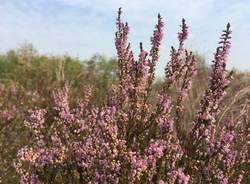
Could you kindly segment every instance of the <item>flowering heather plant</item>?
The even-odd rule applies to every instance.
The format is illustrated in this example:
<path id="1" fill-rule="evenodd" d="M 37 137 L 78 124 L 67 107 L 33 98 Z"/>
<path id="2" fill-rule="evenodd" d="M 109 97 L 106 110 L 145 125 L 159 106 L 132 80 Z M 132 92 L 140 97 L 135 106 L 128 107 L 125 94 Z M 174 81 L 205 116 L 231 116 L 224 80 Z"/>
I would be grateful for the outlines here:
<path id="1" fill-rule="evenodd" d="M 34 106 L 34 104 L 38 104 L 38 100 L 41 104 L 42 98 L 35 92 L 28 91 L 24 89 L 21 85 L 17 83 L 12 81 L 8 83 L 0 82 L 0 83 L 0 151 L 1 149 L 0 156 L 0 161 L 1 165 L 0 170 L 0 183 L 14 183 L 12 181 L 16 181 L 17 177 L 15 174 L 15 169 L 12 163 L 17 151 L 24 145 L 28 144 L 28 137 L 29 133 L 24 127 L 23 123 L 24 115 L 28 109 Z"/>
<path id="2" fill-rule="evenodd" d="M 90 105 L 91 97 L 91 87 L 84 88 L 84 97 L 75 108 L 69 104 L 69 88 L 67 83 L 60 89 L 55 90 L 54 94 L 55 108 L 51 110 L 36 108 L 30 111 L 30 115 L 24 124 L 33 131 L 33 142 L 18 151 L 17 158 L 14 165 L 22 183 L 143 183 L 177 184 L 196 183 L 217 183 L 221 184 L 232 183 L 248 183 L 249 179 L 250 164 L 249 151 L 249 130 L 249 100 L 243 105 L 239 113 L 230 113 L 223 119 L 224 123 L 217 124 L 220 114 L 220 103 L 226 93 L 226 89 L 230 82 L 230 75 L 226 70 L 226 61 L 230 45 L 231 33 L 229 23 L 224 31 L 215 54 L 211 73 L 209 77 L 209 85 L 200 102 L 200 106 L 193 121 L 192 129 L 187 131 L 184 127 L 185 123 L 182 116 L 185 111 L 183 104 L 191 88 L 192 80 L 196 73 L 196 61 L 193 53 L 184 48 L 184 43 L 188 35 L 188 28 L 184 19 L 182 21 L 181 30 L 178 34 L 179 48 L 171 48 L 171 58 L 165 69 L 165 84 L 155 97 L 156 104 L 149 103 L 152 85 L 155 78 L 155 67 L 159 57 L 159 49 L 163 35 L 163 22 L 160 14 L 151 39 L 151 48 L 149 52 L 145 51 L 142 44 L 140 44 L 140 52 L 137 60 L 128 42 L 129 26 L 121 20 L 121 8 L 116 21 L 117 30 L 115 40 L 118 59 L 118 82 L 112 88 L 105 104 L 101 106 Z M 169 89 L 176 90 L 176 98 L 171 97 L 168 93 Z M 54 115 L 53 119 L 46 118 L 47 114 Z"/>

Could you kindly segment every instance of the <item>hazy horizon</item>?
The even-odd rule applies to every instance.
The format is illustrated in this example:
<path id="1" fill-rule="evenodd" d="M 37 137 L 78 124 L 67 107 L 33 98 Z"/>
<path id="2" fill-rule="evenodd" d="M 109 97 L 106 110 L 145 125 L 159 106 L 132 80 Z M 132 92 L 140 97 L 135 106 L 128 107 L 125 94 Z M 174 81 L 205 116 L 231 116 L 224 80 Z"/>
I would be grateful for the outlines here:
<path id="1" fill-rule="evenodd" d="M 116 0 L 101 1 L 97 0 L 38 0 L 34 1 L 30 0 L 2 0 L 0 3 L 0 53 L 5 52 L 10 49 L 18 47 L 22 43 L 27 42 L 32 43 L 37 50 L 42 54 L 48 53 L 57 55 L 68 54 L 83 59 L 88 58 L 97 53 L 110 57 L 115 56 L 116 54 L 114 43 L 115 23 L 116 13 L 120 5 L 123 9 L 122 19 L 130 24 L 130 40 L 137 56 L 139 48 L 139 42 L 143 42 L 146 48 L 150 49 L 150 40 L 157 18 L 157 13 L 161 14 L 165 23 L 164 34 L 164 38 L 161 49 L 161 57 L 157 69 L 157 75 L 163 74 L 165 64 L 169 59 L 169 51 L 171 45 L 176 45 L 177 41 L 177 35 L 181 18 L 185 18 L 189 27 L 189 38 L 186 45 L 187 48 L 197 52 L 205 57 L 208 63 L 212 60 L 221 32 L 229 21 L 232 26 L 232 46 L 228 63 L 228 68 L 236 68 L 245 71 L 250 69 L 250 62 L 248 61 L 250 57 L 250 30 L 250 1 L 244 0 L 237 1 L 233 0 L 224 0 L 220 1 L 210 0 L 189 0 L 188 2 L 183 0 L 178 0 L 174 2 L 161 0 L 156 1 L 148 1 L 130 0 L 126 1 Z"/>

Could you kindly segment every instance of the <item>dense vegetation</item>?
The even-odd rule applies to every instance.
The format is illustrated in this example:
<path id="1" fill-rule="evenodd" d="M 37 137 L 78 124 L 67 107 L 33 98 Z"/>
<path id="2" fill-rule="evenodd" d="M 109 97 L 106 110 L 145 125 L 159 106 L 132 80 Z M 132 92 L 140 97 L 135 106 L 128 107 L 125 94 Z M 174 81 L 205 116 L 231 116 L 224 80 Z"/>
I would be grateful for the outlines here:
<path id="1" fill-rule="evenodd" d="M 250 171 L 249 162 L 249 108 L 250 74 L 237 71 L 227 71 L 225 67 L 228 50 L 230 46 L 230 36 L 231 32 L 228 25 L 221 38 L 220 45 L 217 49 L 212 67 L 207 67 L 203 59 L 184 48 L 184 42 L 188 37 L 187 27 L 183 19 L 181 29 L 178 34 L 179 48 L 171 48 L 171 59 L 166 65 L 165 78 L 155 80 L 155 66 L 159 57 L 159 47 L 163 35 L 162 31 L 163 23 L 160 15 L 151 40 L 152 46 L 150 51 L 146 52 L 141 44 L 139 59 L 135 59 L 127 40 L 129 26 L 121 21 L 119 10 L 116 38 L 117 58 L 107 58 L 97 55 L 85 61 L 67 56 L 56 56 L 40 55 L 30 44 L 26 44 L 15 50 L 11 50 L 5 54 L 0 55 L 0 163 L 1 161 L 0 175 L 2 183 L 67 183 L 248 183 Z"/>

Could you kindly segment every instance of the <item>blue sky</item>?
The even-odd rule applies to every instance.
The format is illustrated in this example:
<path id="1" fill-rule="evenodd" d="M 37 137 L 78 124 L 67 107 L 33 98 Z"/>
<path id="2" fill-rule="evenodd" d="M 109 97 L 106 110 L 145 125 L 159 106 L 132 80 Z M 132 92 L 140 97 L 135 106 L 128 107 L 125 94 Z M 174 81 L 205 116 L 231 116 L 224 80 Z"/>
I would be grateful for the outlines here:
<path id="1" fill-rule="evenodd" d="M 82 58 L 88 58 L 95 53 L 99 53 L 108 56 L 115 56 L 114 39 L 116 12 L 120 6 L 123 7 L 123 19 L 128 21 L 131 29 L 130 40 L 137 55 L 139 42 L 143 42 L 146 48 L 150 49 L 150 39 L 157 17 L 160 12 L 165 23 L 163 44 L 161 50 L 161 57 L 157 69 L 157 75 L 163 74 L 164 67 L 169 58 L 169 50 L 171 45 L 177 45 L 176 35 L 178 31 L 181 20 L 184 17 L 188 23 L 190 32 L 186 47 L 198 52 L 206 57 L 209 64 L 212 59 L 213 54 L 217 45 L 218 39 L 227 22 L 231 22 L 233 33 L 232 46 L 228 66 L 229 68 L 234 67 L 243 70 L 250 70 L 250 0 L 153 0 L 48 0 L 0 0 L 0 52 L 4 52 L 11 48 L 16 48 L 25 41 L 31 43 L 38 49 L 40 53 L 61 54 L 69 53 L 68 54 Z"/>

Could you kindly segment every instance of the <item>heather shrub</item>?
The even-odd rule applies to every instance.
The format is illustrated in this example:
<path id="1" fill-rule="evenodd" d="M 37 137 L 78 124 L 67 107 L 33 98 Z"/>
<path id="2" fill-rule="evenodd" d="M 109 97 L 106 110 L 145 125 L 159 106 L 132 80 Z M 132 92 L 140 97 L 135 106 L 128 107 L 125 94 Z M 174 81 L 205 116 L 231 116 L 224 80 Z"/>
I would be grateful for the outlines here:
<path id="1" fill-rule="evenodd" d="M 52 109 L 54 105 L 53 100 L 52 90 L 57 87 L 61 86 L 66 79 L 69 83 L 70 89 L 70 103 L 74 105 L 83 94 L 82 86 L 87 85 L 91 85 L 93 89 L 93 97 L 91 103 L 96 104 L 102 104 L 109 86 L 116 80 L 114 76 L 115 68 L 115 60 L 111 58 L 107 58 L 102 56 L 97 55 L 85 61 L 80 61 L 79 59 L 68 56 L 59 56 L 41 55 L 30 45 L 25 45 L 15 50 L 10 50 L 5 54 L 0 54 L 0 149 L 2 150 L 0 153 L 0 163 L 3 165 L 0 168 L 0 181 L 3 183 L 18 183 L 18 177 L 12 163 L 16 156 L 18 150 L 22 147 L 30 143 L 32 139 L 30 131 L 23 123 L 23 122 L 28 114 L 28 110 L 36 106 Z M 54 114 L 52 112 L 51 117 L 47 115 L 47 119 L 53 119 Z M 101 92 L 102 95 L 97 95 L 97 92 Z"/>
<path id="2" fill-rule="evenodd" d="M 87 84 L 83 91 L 83 97 L 78 99 L 75 104 L 70 104 L 70 88 L 67 81 L 63 88 L 58 88 L 53 92 L 54 108 L 33 108 L 24 125 L 33 132 L 31 142 L 18 151 L 17 158 L 14 165 L 22 183 L 161 183 L 177 183 L 181 184 L 190 183 L 247 183 L 249 179 L 249 107 L 249 98 L 245 98 L 236 109 L 223 110 L 221 106 L 233 73 L 226 71 L 226 62 L 230 46 L 231 33 L 229 23 L 221 35 L 219 45 L 216 50 L 208 79 L 208 84 L 204 92 L 198 92 L 193 99 L 200 97 L 194 115 L 184 119 L 184 115 L 190 106 L 184 104 L 190 95 L 193 78 L 197 74 L 196 61 L 193 53 L 185 49 L 184 43 L 188 35 L 188 28 L 184 19 L 182 21 L 181 30 L 178 34 L 178 48 L 171 47 L 170 60 L 165 67 L 165 79 L 157 93 L 152 97 L 152 88 L 155 78 L 155 67 L 159 58 L 159 52 L 161 41 L 163 37 L 163 22 L 160 14 L 151 39 L 151 48 L 149 52 L 145 51 L 141 43 L 138 59 L 136 59 L 128 41 L 129 25 L 121 21 L 121 8 L 116 21 L 117 29 L 115 41 L 117 52 L 117 83 L 111 87 L 103 104 L 99 105 L 91 103 L 92 88 Z M 190 123 L 190 128 L 184 127 Z"/>
<path id="3" fill-rule="evenodd" d="M 39 105 L 40 106 L 43 100 L 37 93 L 25 90 L 22 86 L 17 83 L 6 84 L 0 83 L 0 150 L 1 148 L 0 159 L 1 164 L 0 171 L 0 179 L 2 183 L 10 183 L 17 182 L 17 176 L 14 171 L 15 169 L 12 163 L 18 150 L 23 146 L 29 143 L 29 131 L 25 128 L 23 124 L 24 116 L 27 110 L 35 105 Z"/>

